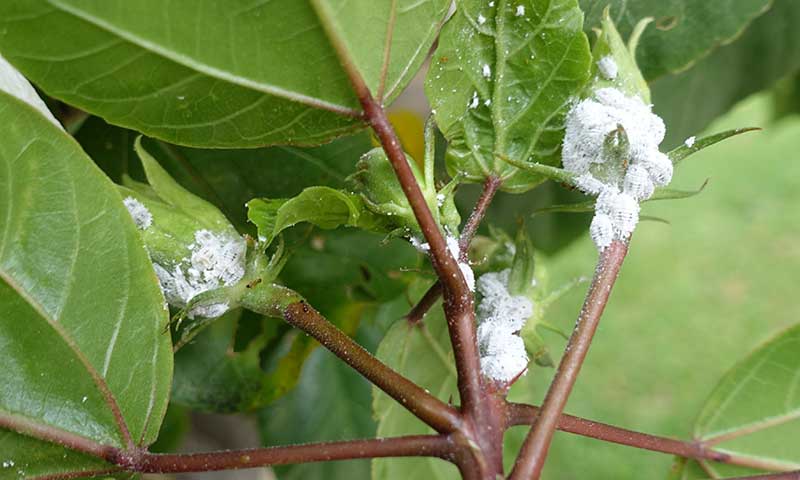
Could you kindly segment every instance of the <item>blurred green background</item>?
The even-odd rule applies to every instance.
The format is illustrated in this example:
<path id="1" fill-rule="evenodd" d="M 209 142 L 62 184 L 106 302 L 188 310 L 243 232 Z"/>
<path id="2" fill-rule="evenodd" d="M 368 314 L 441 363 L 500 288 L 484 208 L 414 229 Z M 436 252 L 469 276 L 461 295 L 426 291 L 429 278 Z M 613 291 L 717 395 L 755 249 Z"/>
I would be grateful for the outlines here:
<path id="1" fill-rule="evenodd" d="M 695 418 L 708 395 L 726 370 L 764 340 L 799 320 L 796 292 L 800 269 L 800 117 L 790 116 L 774 122 L 771 98 L 762 94 L 745 100 L 707 129 L 709 133 L 742 126 L 761 126 L 765 130 L 736 137 L 692 156 L 677 169 L 671 186 L 693 190 L 710 177 L 709 185 L 701 194 L 687 200 L 646 203 L 641 213 L 665 218 L 671 223 L 641 222 L 633 237 L 630 251 L 566 412 L 644 432 L 689 439 Z M 669 456 L 557 433 L 548 459 L 544 479 L 636 479 L 665 478 L 672 460 Z M 550 269 L 554 286 L 575 276 L 591 274 L 597 254 L 587 235 L 555 256 Z M 539 368 L 512 390 L 512 399 L 540 402 L 553 373 Z M 550 320 L 569 330 L 580 308 L 585 288 L 576 289 L 550 312 Z M 517 427 L 508 436 L 521 442 L 525 430 Z M 551 335 L 553 352 L 562 350 L 564 342 Z"/>

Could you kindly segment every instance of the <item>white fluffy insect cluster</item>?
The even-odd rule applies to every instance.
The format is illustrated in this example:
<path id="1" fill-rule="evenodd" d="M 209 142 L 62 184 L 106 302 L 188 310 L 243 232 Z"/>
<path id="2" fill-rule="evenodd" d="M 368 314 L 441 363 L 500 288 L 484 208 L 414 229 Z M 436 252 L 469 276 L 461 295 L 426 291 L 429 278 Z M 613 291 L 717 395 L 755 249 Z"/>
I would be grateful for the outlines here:
<path id="1" fill-rule="evenodd" d="M 524 296 L 514 296 L 509 293 L 508 287 L 510 268 L 503 271 L 484 274 L 478 279 L 477 288 L 483 297 L 477 310 L 478 328 L 477 333 L 481 359 L 481 370 L 486 377 L 502 382 L 509 382 L 525 371 L 529 362 L 524 342 L 518 333 L 533 313 L 533 302 Z"/>
<path id="2" fill-rule="evenodd" d="M 152 224 L 152 216 L 149 210 L 138 200 L 128 195 L 123 201 L 133 220 L 138 229 L 145 230 L 149 228 Z"/>
<path id="3" fill-rule="evenodd" d="M 651 196 L 656 186 L 666 186 L 672 178 L 673 168 L 670 159 L 657 148 L 665 136 L 665 123 L 638 97 L 628 97 L 616 88 L 603 88 L 597 90 L 592 97 L 583 100 L 574 105 L 567 114 L 565 135 L 562 153 L 562 162 L 566 170 L 578 175 L 576 185 L 585 193 L 598 196 L 590 233 L 599 250 L 603 250 L 615 239 L 627 239 L 634 229 L 639 219 L 639 203 Z M 619 141 L 619 137 L 613 134 L 623 129 L 628 143 L 627 158 L 612 158 L 606 148 L 609 141 Z"/>
<path id="4" fill-rule="evenodd" d="M 613 80 L 617 78 L 618 72 L 618 66 L 614 59 L 609 55 L 608 55 L 601 58 L 597 63 L 598 69 L 600 73 L 604 78 L 608 80 Z"/>
<path id="5" fill-rule="evenodd" d="M 189 246 L 190 255 L 181 260 L 177 265 L 167 267 L 154 263 L 155 270 L 166 298 L 170 304 L 181 308 L 186 306 L 192 298 L 204 292 L 224 286 L 229 286 L 239 281 L 245 273 L 245 259 L 246 245 L 243 238 L 222 234 L 216 234 L 207 230 L 198 230 L 195 234 L 195 242 Z M 210 318 L 219 317 L 229 308 L 226 302 L 193 308 L 189 313 L 189 317 L 200 316 Z"/>
<path id="6" fill-rule="evenodd" d="M 468 262 L 464 261 L 458 261 L 458 264 L 467 285 L 471 291 L 475 291 L 475 280 L 474 273 Z M 457 260 L 459 260 L 460 252 L 459 240 L 455 236 L 447 235 L 446 240 L 448 249 L 453 257 Z M 430 252 L 430 247 L 428 243 L 423 241 L 416 237 L 410 237 L 409 240 L 413 247 L 420 252 L 426 254 Z"/>

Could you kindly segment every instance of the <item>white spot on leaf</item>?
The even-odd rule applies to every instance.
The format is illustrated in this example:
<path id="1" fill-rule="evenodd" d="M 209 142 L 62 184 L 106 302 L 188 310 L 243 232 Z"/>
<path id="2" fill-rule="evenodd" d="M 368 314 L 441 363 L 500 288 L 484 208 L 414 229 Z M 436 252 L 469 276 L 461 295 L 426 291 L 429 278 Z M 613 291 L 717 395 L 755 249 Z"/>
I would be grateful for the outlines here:
<path id="1" fill-rule="evenodd" d="M 123 201 L 124 204 L 134 221 L 138 229 L 143 230 L 147 230 L 152 224 L 152 216 L 149 210 L 138 200 L 128 195 Z"/>

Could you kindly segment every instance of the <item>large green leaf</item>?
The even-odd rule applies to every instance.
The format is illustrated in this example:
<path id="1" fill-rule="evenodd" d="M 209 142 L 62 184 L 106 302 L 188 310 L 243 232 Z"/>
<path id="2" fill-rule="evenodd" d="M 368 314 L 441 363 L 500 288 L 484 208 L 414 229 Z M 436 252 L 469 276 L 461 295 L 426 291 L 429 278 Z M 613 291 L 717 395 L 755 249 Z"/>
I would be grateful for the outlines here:
<path id="1" fill-rule="evenodd" d="M 712 443 L 717 450 L 757 461 L 767 470 L 800 470 L 800 454 L 796 441 L 800 434 L 800 354 L 800 324 L 783 332 L 754 351 L 725 375 L 709 397 L 695 424 L 694 436 L 697 440 Z M 717 476 L 743 475 L 750 471 L 725 465 L 707 464 L 706 468 Z"/>
<path id="2" fill-rule="evenodd" d="M 667 126 L 667 135 L 663 145 L 670 147 L 678 145 L 691 135 L 695 135 L 713 120 L 748 95 L 769 87 L 780 78 L 800 68 L 800 31 L 796 27 L 800 22 L 800 2 L 793 0 L 775 0 L 773 7 L 764 15 L 756 19 L 736 41 L 719 49 L 687 71 L 677 75 L 667 76 L 656 81 L 651 85 L 655 112 L 663 118 Z M 705 4 L 714 4 L 717 2 L 697 2 Z"/>
<path id="3" fill-rule="evenodd" d="M 318 349 L 313 353 L 304 367 L 298 386 L 293 392 L 259 413 L 260 430 L 265 445 L 281 445 L 310 442 L 372 438 L 375 434 L 375 424 L 371 417 L 370 404 L 370 385 L 360 375 L 324 349 Z M 346 480 L 367 478 L 369 474 L 369 460 L 332 462 L 289 466 L 278 469 L 278 477 L 285 480 Z"/>
<path id="4" fill-rule="evenodd" d="M 166 408 L 171 378 L 172 360 L 169 336 L 163 334 L 168 317 L 154 272 L 132 221 L 115 188 L 70 137 L 37 110 L 7 94 L 0 92 L 0 237 L 0 373 L 0 425 L 8 429 L 0 432 L 1 458 L 14 469 L 0 469 L 0 478 L 24 478 L 108 468 L 82 455 L 17 434 L 11 429 L 38 436 L 50 433 L 74 435 L 98 444 L 126 448 L 128 439 L 125 430 L 130 431 L 130 442 L 145 446 L 155 441 Z"/>
<path id="5" fill-rule="evenodd" d="M 320 143 L 359 127 L 362 122 L 353 116 L 361 109 L 327 33 L 336 35 L 353 64 L 373 92 L 383 92 L 387 103 L 397 96 L 422 63 L 450 3 L 445 0 L 350 1 L 336 0 L 219 1 L 207 0 L 164 2 L 157 0 L 26 0 L 0 3 L 0 52 L 49 94 L 117 123 L 178 144 L 220 147 L 240 147 L 282 143 Z"/>
<path id="6" fill-rule="evenodd" d="M 654 18 L 654 25 L 647 28 L 641 37 L 637 51 L 638 63 L 646 79 L 651 80 L 668 73 L 680 72 L 721 45 L 728 43 L 741 33 L 752 20 L 769 8 L 771 0 L 716 0 L 712 1 L 694 0 L 611 0 L 605 1 L 579 0 L 586 15 L 585 29 L 599 27 L 603 9 L 609 6 L 612 18 L 625 39 L 630 34 L 639 20 L 646 17 Z"/>
<path id="7" fill-rule="evenodd" d="M 426 82 L 426 93 L 431 101 L 437 124 L 450 143 L 447 156 L 448 170 L 453 174 L 460 173 L 469 181 L 479 182 L 491 174 L 504 178 L 503 190 L 524 192 L 542 182 L 543 177 L 518 170 L 502 160 L 504 156 L 513 160 L 555 164 L 559 161 L 558 153 L 563 134 L 563 118 L 569 102 L 580 90 L 589 76 L 591 59 L 587 38 L 582 31 L 583 17 L 576 0 L 536 0 L 487 2 L 483 0 L 461 0 L 455 14 L 444 27 Z"/>
<path id="8" fill-rule="evenodd" d="M 450 347 L 446 323 L 441 307 L 437 305 L 426 315 L 424 324 L 413 325 L 401 318 L 390 329 L 378 347 L 377 358 L 444 401 L 458 402 L 455 366 Z M 434 458 L 407 458 L 403 459 L 375 459 L 372 463 L 372 478 L 376 480 L 388 480 L 412 478 L 439 479 L 453 479 L 459 477 L 456 468 L 442 460 Z M 394 400 L 378 389 L 373 387 L 373 410 L 377 423 L 377 437 L 386 437 L 402 435 L 435 433 Z M 408 310 L 409 304 L 404 301 L 394 305 L 400 315 Z"/>

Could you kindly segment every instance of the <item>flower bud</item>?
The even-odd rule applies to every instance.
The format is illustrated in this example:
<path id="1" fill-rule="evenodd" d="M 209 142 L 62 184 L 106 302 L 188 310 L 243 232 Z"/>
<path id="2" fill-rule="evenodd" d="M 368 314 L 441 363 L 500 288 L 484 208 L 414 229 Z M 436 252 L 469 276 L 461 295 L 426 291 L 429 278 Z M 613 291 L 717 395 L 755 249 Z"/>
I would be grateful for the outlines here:
<path id="1" fill-rule="evenodd" d="M 398 180 L 390 162 L 381 148 L 375 148 L 363 155 L 356 165 L 356 171 L 350 178 L 356 190 L 362 197 L 368 209 L 380 215 L 388 217 L 393 227 L 415 233 L 420 231 L 416 218 Z M 438 193 L 432 182 L 428 183 L 414 160 L 406 156 L 408 164 L 422 191 L 428 205 L 438 223 L 452 231 L 456 231 L 460 221 L 451 193 Z"/>

